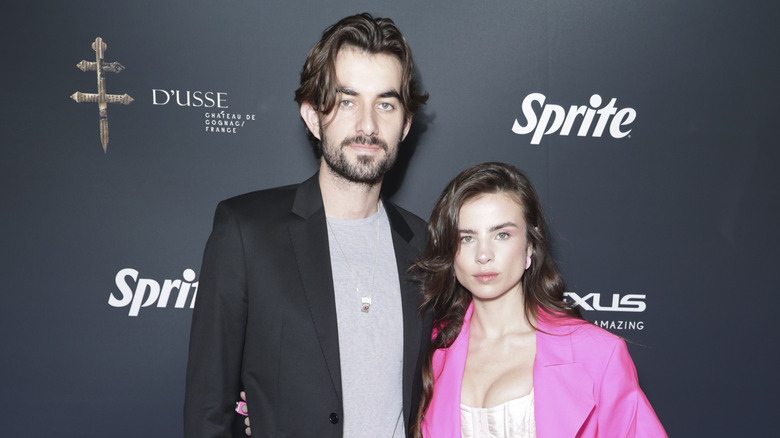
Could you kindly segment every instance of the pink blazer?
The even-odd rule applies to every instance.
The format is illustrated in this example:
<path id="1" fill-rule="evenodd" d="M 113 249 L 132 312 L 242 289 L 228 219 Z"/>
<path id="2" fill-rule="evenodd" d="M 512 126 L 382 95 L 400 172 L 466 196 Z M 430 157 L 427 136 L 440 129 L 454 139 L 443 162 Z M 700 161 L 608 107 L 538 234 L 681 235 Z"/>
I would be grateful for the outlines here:
<path id="1" fill-rule="evenodd" d="M 622 339 L 589 323 L 581 323 L 570 318 L 546 317 L 540 309 L 538 324 L 536 354 L 533 371 L 535 422 L 538 438 L 585 437 L 667 437 L 665 431 L 639 385 L 634 365 Z M 434 378 L 433 397 L 422 424 L 423 436 L 434 438 L 461 437 L 460 410 L 460 394 L 468 347 L 469 323 L 473 309 L 473 303 L 467 311 L 461 332 L 449 348 L 436 350 L 432 359 Z"/>

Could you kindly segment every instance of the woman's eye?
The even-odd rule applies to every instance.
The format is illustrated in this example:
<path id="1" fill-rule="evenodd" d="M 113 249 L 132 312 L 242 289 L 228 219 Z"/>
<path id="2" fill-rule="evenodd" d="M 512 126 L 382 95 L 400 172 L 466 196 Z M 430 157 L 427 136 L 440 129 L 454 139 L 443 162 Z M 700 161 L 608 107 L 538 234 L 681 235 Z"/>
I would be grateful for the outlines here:
<path id="1" fill-rule="evenodd" d="M 461 243 L 469 243 L 473 241 L 473 237 L 471 236 L 462 236 L 460 239 Z"/>

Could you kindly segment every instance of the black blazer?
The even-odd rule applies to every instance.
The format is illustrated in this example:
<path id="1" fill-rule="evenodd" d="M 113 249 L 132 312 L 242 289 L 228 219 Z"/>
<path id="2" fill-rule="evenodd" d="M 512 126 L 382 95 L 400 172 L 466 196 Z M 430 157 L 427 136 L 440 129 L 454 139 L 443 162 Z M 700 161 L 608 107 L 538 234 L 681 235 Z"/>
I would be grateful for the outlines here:
<path id="1" fill-rule="evenodd" d="M 246 389 L 254 437 L 342 437 L 343 412 L 336 312 L 325 216 L 317 174 L 301 184 L 250 193 L 223 201 L 217 206 L 213 228 L 205 249 L 192 323 L 184 409 L 185 437 L 230 437 L 235 402 L 241 389 Z M 431 316 L 421 317 L 418 308 L 420 298 L 418 286 L 407 279 L 406 270 L 422 250 L 426 237 L 425 223 L 418 217 L 383 200 L 390 224 L 401 286 L 404 334 L 403 395 L 407 429 L 416 414 L 421 385 L 421 363 L 430 340 Z"/>

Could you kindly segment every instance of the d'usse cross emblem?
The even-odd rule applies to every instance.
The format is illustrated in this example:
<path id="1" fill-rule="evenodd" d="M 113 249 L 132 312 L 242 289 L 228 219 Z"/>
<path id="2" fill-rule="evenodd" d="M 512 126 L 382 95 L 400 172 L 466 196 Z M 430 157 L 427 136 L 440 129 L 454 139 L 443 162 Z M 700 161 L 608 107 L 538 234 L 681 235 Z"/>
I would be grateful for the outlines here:
<path id="1" fill-rule="evenodd" d="M 107 47 L 100 36 L 93 42 L 92 47 L 96 54 L 96 62 L 82 60 L 76 66 L 83 71 L 96 71 L 97 75 L 97 93 L 88 93 L 76 92 L 70 96 L 73 100 L 79 103 L 85 102 L 94 103 L 98 103 L 100 131 L 100 137 L 104 153 L 107 151 L 107 146 L 109 138 L 108 132 L 107 103 L 121 103 L 125 105 L 130 104 L 134 99 L 127 94 L 120 95 L 106 94 L 105 79 L 105 72 L 119 73 L 124 70 L 124 66 L 117 62 L 106 62 L 104 59 L 104 53 Z"/>

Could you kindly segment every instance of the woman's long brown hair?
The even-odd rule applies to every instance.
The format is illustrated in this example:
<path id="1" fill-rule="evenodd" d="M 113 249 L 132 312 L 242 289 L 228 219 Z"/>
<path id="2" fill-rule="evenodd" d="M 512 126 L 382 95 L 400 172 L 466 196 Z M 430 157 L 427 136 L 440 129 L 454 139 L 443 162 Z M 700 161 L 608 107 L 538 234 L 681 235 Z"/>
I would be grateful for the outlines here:
<path id="1" fill-rule="evenodd" d="M 423 364 L 423 391 L 416 420 L 412 430 L 414 436 L 419 438 L 422 434 L 420 426 L 432 398 L 434 381 L 431 360 L 436 349 L 449 347 L 460 333 L 466 311 L 471 301 L 471 294 L 456 279 L 454 273 L 454 260 L 459 248 L 459 233 L 458 218 L 460 210 L 464 203 L 481 195 L 501 193 L 510 196 L 522 207 L 526 224 L 528 242 L 532 246 L 531 265 L 522 278 L 525 317 L 531 322 L 536 321 L 539 309 L 553 316 L 567 316 L 581 318 L 579 310 L 564 300 L 564 283 L 555 266 L 548 249 L 545 219 L 536 190 L 526 176 L 515 167 L 504 163 L 490 162 L 471 167 L 460 173 L 443 191 L 431 214 L 428 225 L 428 243 L 422 255 L 410 269 L 410 274 L 421 283 L 423 299 L 421 309 L 432 309 L 434 335 Z"/>

